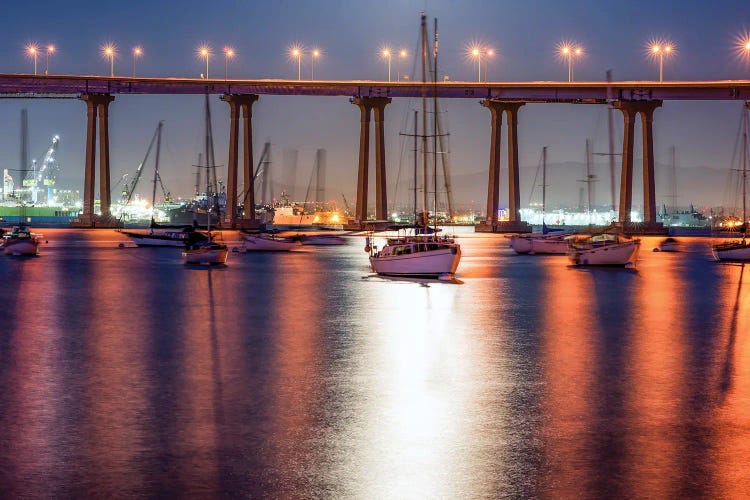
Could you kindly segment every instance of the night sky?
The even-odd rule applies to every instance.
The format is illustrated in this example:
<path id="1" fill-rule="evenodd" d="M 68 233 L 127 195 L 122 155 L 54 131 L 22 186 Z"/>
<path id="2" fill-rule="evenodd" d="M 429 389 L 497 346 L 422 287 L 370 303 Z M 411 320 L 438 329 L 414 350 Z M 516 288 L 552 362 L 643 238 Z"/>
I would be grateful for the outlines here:
<path id="1" fill-rule="evenodd" d="M 297 66 L 286 54 L 293 43 L 320 48 L 324 54 L 315 64 L 316 79 L 387 79 L 387 67 L 378 50 L 386 45 L 415 54 L 421 10 L 439 19 L 441 74 L 456 80 L 476 80 L 476 64 L 464 55 L 472 42 L 479 42 L 499 52 L 488 64 L 490 81 L 567 80 L 567 65 L 557 57 L 556 46 L 563 40 L 578 41 L 586 51 L 575 67 L 576 80 L 603 80 L 606 69 L 612 69 L 616 80 L 658 79 L 658 65 L 645 54 L 648 40 L 665 37 L 676 45 L 676 54 L 665 62 L 664 80 L 750 79 L 750 64 L 736 55 L 737 37 L 750 30 L 750 10 L 746 1 L 722 0 L 714 2 L 642 1 L 626 2 L 531 0 L 525 2 L 453 1 L 225 1 L 152 2 L 131 0 L 122 2 L 4 2 L 0 10 L 0 73 L 30 73 L 34 65 L 23 49 L 27 43 L 54 44 L 57 50 L 50 60 L 50 73 L 106 75 L 110 65 L 101 55 L 100 46 L 111 41 L 119 48 L 114 73 L 128 76 L 132 71 L 131 48 L 140 44 L 145 54 L 138 62 L 138 76 L 199 76 L 205 69 L 195 50 L 203 42 L 213 47 L 210 76 L 224 76 L 223 46 L 232 46 L 238 55 L 230 64 L 231 78 L 297 78 Z M 279 169 L 284 148 L 299 149 L 298 185 L 306 186 L 316 147 L 328 149 L 328 198 L 353 197 L 356 187 L 359 111 L 344 98 L 261 97 L 254 109 L 255 160 L 265 140 L 271 140 Z M 166 120 L 161 175 L 174 194 L 188 195 L 193 191 L 193 165 L 202 147 L 202 97 L 118 96 L 110 108 L 112 183 L 138 166 L 158 121 Z M 655 114 L 655 152 L 658 165 L 669 163 L 668 148 L 676 146 L 680 168 L 711 167 L 728 171 L 741 107 L 739 102 L 668 103 Z M 4 100 L 0 100 L 0 168 L 19 168 L 19 113 L 24 106 L 29 110 L 31 157 L 41 157 L 54 133 L 61 136 L 59 159 L 63 171 L 57 186 L 82 189 L 85 134 L 85 105 L 75 100 Z M 550 146 L 550 163 L 583 162 L 585 138 L 591 138 L 597 151 L 606 147 L 606 112 L 603 106 L 525 105 L 520 114 L 520 165 L 536 167 L 541 146 Z M 489 150 L 489 112 L 473 100 L 443 102 L 450 134 L 451 158 L 455 177 L 487 171 Z M 389 176 L 396 180 L 400 162 L 400 137 L 409 108 L 418 104 L 401 98 L 385 110 Z M 226 165 L 228 106 L 214 97 L 213 106 L 217 164 Z M 707 200 L 684 200 L 684 204 L 720 202 L 726 175 L 705 191 Z M 457 193 L 463 202 L 475 197 L 483 202 L 487 189 L 478 186 Z M 402 72 L 413 74 L 412 56 L 401 67 Z M 309 59 L 303 60 L 302 79 L 310 77 Z M 570 201 L 577 200 L 578 192 L 565 193 Z M 39 56 L 39 73 L 44 72 L 44 57 Z M 524 203 L 530 186 L 522 186 Z M 406 199 L 403 185 L 396 197 Z M 697 186 L 681 186 L 687 193 Z"/>

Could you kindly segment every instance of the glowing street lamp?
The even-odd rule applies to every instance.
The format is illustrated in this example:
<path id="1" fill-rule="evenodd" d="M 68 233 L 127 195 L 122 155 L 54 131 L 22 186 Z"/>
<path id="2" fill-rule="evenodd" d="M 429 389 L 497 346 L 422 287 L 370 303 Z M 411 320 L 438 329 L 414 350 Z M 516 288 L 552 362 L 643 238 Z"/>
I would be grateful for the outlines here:
<path id="1" fill-rule="evenodd" d="M 45 60 L 45 75 L 49 74 L 48 73 L 49 65 L 49 60 L 50 54 L 54 53 L 55 51 L 55 46 L 50 44 L 46 47 Z"/>
<path id="2" fill-rule="evenodd" d="M 314 80 L 314 67 L 315 59 L 320 57 L 321 53 L 319 49 L 314 49 L 311 53 L 311 80 Z"/>
<path id="3" fill-rule="evenodd" d="M 37 55 L 39 51 L 39 50 L 36 44 L 32 44 L 27 46 L 26 50 L 28 55 L 33 58 L 34 68 L 34 75 L 37 75 Z"/>
<path id="4" fill-rule="evenodd" d="M 407 51 L 403 49 L 399 51 L 399 56 L 397 59 L 397 81 L 400 81 L 401 76 L 400 71 L 400 60 L 406 58 L 408 54 Z"/>
<path id="5" fill-rule="evenodd" d="M 233 58 L 235 54 L 234 50 L 230 47 L 225 47 L 224 49 L 225 61 L 225 80 L 229 79 L 228 78 L 228 63 L 229 59 Z"/>
<path id="6" fill-rule="evenodd" d="M 739 58 L 746 63 L 750 63 L 750 33 L 744 33 L 736 38 L 736 52 Z"/>
<path id="7" fill-rule="evenodd" d="M 488 81 L 488 75 L 489 59 L 493 57 L 494 55 L 494 50 L 489 48 L 486 52 L 487 59 L 486 57 L 485 62 L 485 81 Z"/>
<path id="8" fill-rule="evenodd" d="M 390 49 L 386 48 L 381 51 L 381 56 L 387 60 L 388 74 L 388 82 L 391 82 L 391 53 Z"/>
<path id="9" fill-rule="evenodd" d="M 575 47 L 572 45 L 567 43 L 563 43 L 559 48 L 559 53 L 562 58 L 567 60 L 568 64 L 568 81 L 573 83 L 574 79 L 574 58 L 581 56 L 583 54 L 583 50 L 579 47 Z"/>
<path id="10" fill-rule="evenodd" d="M 650 44 L 650 52 L 654 58 L 658 58 L 659 62 L 659 82 L 663 82 L 663 61 L 665 57 L 669 57 L 673 52 L 674 49 L 671 43 L 665 42 L 659 42 Z"/>
<path id="11" fill-rule="evenodd" d="M 494 56 L 494 50 L 479 46 L 476 45 L 469 48 L 469 56 L 476 59 L 478 68 L 477 70 L 478 78 L 478 82 L 482 82 L 482 67 L 481 63 L 484 56 L 485 62 L 485 81 L 487 76 L 487 64 L 488 58 Z"/>
<path id="12" fill-rule="evenodd" d="M 137 76 L 136 75 L 136 60 L 140 57 L 142 56 L 143 52 L 141 46 L 137 46 L 133 48 L 133 77 Z"/>
<path id="13" fill-rule="evenodd" d="M 211 48 L 205 45 L 198 48 L 198 54 L 200 58 L 205 59 L 205 64 L 206 68 L 205 73 L 205 79 L 209 79 L 209 58 L 211 54 Z"/>
<path id="14" fill-rule="evenodd" d="M 102 52 L 105 58 L 109 59 L 110 65 L 110 76 L 113 77 L 114 75 L 114 60 L 116 53 L 116 48 L 113 44 L 109 44 L 102 47 Z"/>
<path id="15" fill-rule="evenodd" d="M 298 67 L 298 80 L 301 80 L 301 62 L 302 52 L 301 48 L 297 47 L 293 47 L 290 52 L 290 54 L 292 57 L 297 59 Z"/>

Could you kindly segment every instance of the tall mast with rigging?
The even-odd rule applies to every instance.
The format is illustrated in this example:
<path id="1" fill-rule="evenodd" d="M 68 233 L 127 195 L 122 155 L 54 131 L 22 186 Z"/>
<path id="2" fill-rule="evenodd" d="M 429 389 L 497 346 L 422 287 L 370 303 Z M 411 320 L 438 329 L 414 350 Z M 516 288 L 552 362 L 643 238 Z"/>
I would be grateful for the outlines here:
<path id="1" fill-rule="evenodd" d="M 428 166 L 427 153 L 427 99 L 425 85 L 427 78 L 426 74 L 427 66 L 427 55 L 428 45 L 426 21 L 426 15 L 422 14 L 421 19 L 421 38 L 422 60 L 422 129 L 422 167 L 423 172 L 422 185 L 423 190 L 422 203 L 423 224 L 428 224 L 427 197 L 427 170 Z"/>

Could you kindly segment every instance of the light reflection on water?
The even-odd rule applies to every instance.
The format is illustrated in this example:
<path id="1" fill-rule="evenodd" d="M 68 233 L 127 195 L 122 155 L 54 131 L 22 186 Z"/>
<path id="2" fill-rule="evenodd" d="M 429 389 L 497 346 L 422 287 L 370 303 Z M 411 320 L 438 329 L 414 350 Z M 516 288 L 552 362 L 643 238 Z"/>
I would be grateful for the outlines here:
<path id="1" fill-rule="evenodd" d="M 208 270 L 183 267 L 177 250 L 116 249 L 120 236 L 111 231 L 44 231 L 49 242 L 38 260 L 0 259 L 0 325 L 0 490 L 11 497 L 150 496 L 496 497 L 503 496 L 603 497 L 732 496 L 748 491 L 750 447 L 750 277 L 744 266 L 712 263 L 702 240 L 692 240 L 689 254 L 650 253 L 659 239 L 646 237 L 637 271 L 571 268 L 564 257 L 515 256 L 501 236 L 462 235 L 461 284 L 397 281 L 370 277 L 361 237 L 345 247 L 309 249 L 285 254 L 231 254 L 226 268 Z"/>

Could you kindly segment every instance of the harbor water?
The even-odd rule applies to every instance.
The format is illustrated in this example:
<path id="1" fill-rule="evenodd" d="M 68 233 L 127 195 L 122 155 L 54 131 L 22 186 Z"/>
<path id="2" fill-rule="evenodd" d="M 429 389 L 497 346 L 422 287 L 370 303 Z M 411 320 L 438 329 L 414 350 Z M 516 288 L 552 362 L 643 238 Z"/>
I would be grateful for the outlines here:
<path id="1" fill-rule="evenodd" d="M 0 257 L 0 496 L 7 498 L 157 497 L 398 498 L 464 498 L 533 497 L 578 498 L 748 497 L 750 485 L 750 268 L 712 262 L 707 239 L 687 238 L 684 253 L 655 253 L 659 237 L 643 238 L 637 270 L 574 268 L 564 256 L 514 255 L 503 236 L 459 233 L 463 256 L 456 276 L 462 283 L 388 280 L 371 276 L 362 236 L 340 247 L 303 247 L 288 253 L 231 253 L 226 268 L 185 267 L 178 249 L 118 248 L 127 239 L 114 231 L 45 229 L 39 258 Z"/>

